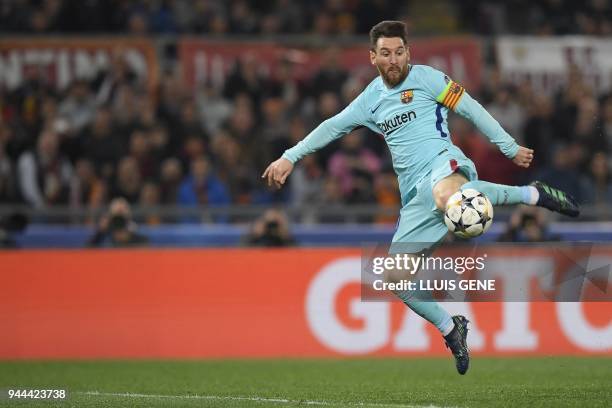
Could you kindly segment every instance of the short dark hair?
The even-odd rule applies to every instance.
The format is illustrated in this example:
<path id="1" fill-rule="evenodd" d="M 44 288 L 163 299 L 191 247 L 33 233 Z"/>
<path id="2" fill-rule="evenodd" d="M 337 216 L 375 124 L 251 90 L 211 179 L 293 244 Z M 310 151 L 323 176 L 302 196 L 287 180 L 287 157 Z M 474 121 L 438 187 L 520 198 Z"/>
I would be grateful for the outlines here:
<path id="1" fill-rule="evenodd" d="M 381 22 L 377 24 L 371 29 L 369 34 L 370 36 L 371 48 L 375 50 L 378 39 L 382 37 L 398 37 L 402 39 L 405 45 L 407 45 L 407 32 L 406 23 L 399 21 L 390 21 L 386 20 Z"/>

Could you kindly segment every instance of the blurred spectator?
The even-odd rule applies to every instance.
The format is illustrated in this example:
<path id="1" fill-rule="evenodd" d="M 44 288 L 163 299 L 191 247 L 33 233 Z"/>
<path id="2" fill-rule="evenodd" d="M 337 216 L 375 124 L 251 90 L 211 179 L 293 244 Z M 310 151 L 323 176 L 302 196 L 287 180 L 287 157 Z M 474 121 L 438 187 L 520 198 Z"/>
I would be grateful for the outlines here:
<path id="1" fill-rule="evenodd" d="M 280 142 L 287 146 L 287 141 L 283 139 L 287 138 L 289 131 L 289 125 L 286 114 L 286 106 L 284 100 L 278 97 L 268 97 L 263 100 L 262 105 L 262 114 L 263 118 L 261 129 L 262 139 L 268 142 L 272 142 L 272 146 Z M 276 157 L 277 152 L 273 153 Z"/>
<path id="2" fill-rule="evenodd" d="M 137 232 L 137 225 L 133 222 L 130 205 L 124 198 L 115 198 L 110 203 L 108 212 L 101 217 L 94 235 L 87 242 L 87 246 L 106 247 L 126 247 L 143 246 L 148 244 L 148 238 Z"/>
<path id="3" fill-rule="evenodd" d="M 175 14 L 173 8 L 173 1 L 158 1 L 156 2 L 149 2 L 149 8 L 148 21 L 150 30 L 156 33 L 177 33 L 179 29 L 175 20 Z"/>
<path id="4" fill-rule="evenodd" d="M 226 98 L 233 99 L 240 93 L 245 93 L 257 107 L 264 92 L 265 80 L 261 71 L 259 63 L 256 56 L 252 53 L 246 53 L 241 59 L 236 61 L 233 69 L 229 76 L 225 82 L 225 86 L 223 94 Z"/>
<path id="5" fill-rule="evenodd" d="M 241 94 L 236 97 L 234 109 L 228 121 L 224 126 L 224 130 L 240 145 L 244 152 L 244 156 L 249 158 L 252 168 L 261 168 L 267 164 L 273 158 L 272 153 L 269 148 L 271 146 L 261 139 L 260 123 L 253 108 L 254 102 L 247 94 Z"/>
<path id="6" fill-rule="evenodd" d="M 602 137 L 599 119 L 598 117 L 599 107 L 596 98 L 589 95 L 583 95 L 578 102 L 577 109 L 576 121 L 574 129 L 574 139 L 586 149 L 588 153 L 600 150 L 604 151 L 608 150 L 606 137 Z"/>
<path id="7" fill-rule="evenodd" d="M 535 168 L 549 165 L 552 159 L 551 148 L 554 144 L 556 136 L 553 120 L 554 107 L 551 98 L 545 95 L 537 95 L 529 106 L 528 115 L 524 129 L 525 145 L 535 151 L 534 161 L 531 165 Z"/>
<path id="8" fill-rule="evenodd" d="M 201 156 L 193 159 L 190 166 L 191 170 L 189 175 L 185 177 L 179 188 L 178 200 L 178 204 L 187 206 L 202 205 L 225 205 L 230 203 L 230 197 L 226 187 L 217 177 L 213 172 L 209 160 Z"/>
<path id="9" fill-rule="evenodd" d="M 202 126 L 206 133 L 210 134 L 214 134 L 228 118 L 232 111 L 232 107 L 229 101 L 222 97 L 221 93 L 212 85 L 206 85 L 197 91 L 195 100 L 199 118 Z"/>
<path id="10" fill-rule="evenodd" d="M 92 124 L 80 134 L 81 153 L 84 158 L 91 160 L 95 167 L 97 173 L 108 179 L 114 176 L 114 169 L 115 165 L 122 153 L 121 145 L 115 133 L 112 121 L 112 114 L 108 108 L 102 107 L 96 111 Z"/>
<path id="11" fill-rule="evenodd" d="M 295 241 L 291 235 L 289 228 L 289 223 L 285 214 L 278 210 L 272 209 L 266 211 L 263 215 L 254 222 L 248 235 L 245 239 L 246 245 L 252 246 L 275 247 L 283 247 L 295 245 Z"/>
<path id="12" fill-rule="evenodd" d="M 176 151 L 169 146 L 171 138 L 166 127 L 160 124 L 156 124 L 147 131 L 151 158 L 155 161 L 154 166 L 155 168 L 154 173 L 157 175 L 159 164 L 164 159 L 176 153 L 174 152 Z"/>
<path id="13" fill-rule="evenodd" d="M 70 185 L 72 174 L 72 167 L 67 159 L 60 154 L 59 147 L 59 138 L 55 132 L 47 130 L 41 133 L 35 150 L 26 152 L 21 155 L 18 162 L 18 179 L 20 191 L 26 202 L 32 206 L 39 208 L 49 205 L 68 204 Z"/>
<path id="14" fill-rule="evenodd" d="M 542 169 L 535 174 L 534 178 L 542 181 L 552 186 L 572 195 L 580 203 L 583 201 L 581 184 L 578 172 L 578 165 L 582 158 L 582 147 L 576 143 L 568 146 L 564 145 L 559 145 L 554 148 L 552 167 Z"/>
<path id="15" fill-rule="evenodd" d="M 507 230 L 497 240 L 501 242 L 532 242 L 555 241 L 560 241 L 559 237 L 550 233 L 548 229 L 548 225 L 547 214 L 540 208 L 520 205 L 513 213 L 507 225 Z"/>
<path id="16" fill-rule="evenodd" d="M 244 154 L 244 149 L 236 140 L 227 133 L 221 132 L 216 136 L 213 148 L 217 161 L 217 174 L 219 178 L 227 187 L 233 203 L 238 204 L 247 204 L 256 203 L 257 199 L 253 195 L 256 184 L 261 182 L 253 177 L 251 159 Z"/>
<path id="17" fill-rule="evenodd" d="M 363 147 L 362 133 L 357 130 L 343 137 L 341 144 L 341 149 L 332 156 L 329 163 L 329 174 L 334 177 L 339 181 L 341 191 L 347 203 L 354 203 L 375 202 L 373 187 L 373 183 L 374 175 L 380 170 L 381 164 L 380 159 L 368 149 Z"/>
<path id="18" fill-rule="evenodd" d="M 97 103 L 101 105 L 110 103 L 116 94 L 119 87 L 125 85 L 132 87 L 138 87 L 143 85 L 137 73 L 128 63 L 128 55 L 120 46 L 113 51 L 109 67 L 99 71 L 97 76 L 93 81 L 94 89 L 97 90 L 96 97 Z"/>
<path id="19" fill-rule="evenodd" d="M 331 92 L 324 92 L 318 97 L 317 113 L 317 117 L 315 118 L 315 122 L 319 123 L 335 115 L 341 110 L 341 106 L 338 94 Z"/>
<path id="20" fill-rule="evenodd" d="M 184 167 L 188 167 L 189 163 L 194 159 L 198 157 L 202 156 L 206 154 L 206 148 L 205 150 L 204 140 L 196 135 L 190 135 L 184 142 L 181 150 L 179 155 L 183 162 Z"/>
<path id="21" fill-rule="evenodd" d="M 556 98 L 558 102 L 555 110 L 554 121 L 557 140 L 566 143 L 572 140 L 575 136 L 576 125 L 578 118 L 580 101 L 592 95 L 592 91 L 585 83 L 579 68 L 575 65 L 570 65 L 566 84 L 560 91 Z M 583 101 L 583 107 L 587 108 Z M 594 116 L 591 120 L 595 120 Z"/>
<path id="22" fill-rule="evenodd" d="M 157 211 L 160 204 L 161 196 L 160 186 L 156 183 L 148 181 L 144 184 L 141 190 L 138 204 L 148 212 L 144 216 L 144 223 L 147 225 L 157 225 L 163 221 Z"/>
<path id="23" fill-rule="evenodd" d="M 127 26 L 129 33 L 136 35 L 143 35 L 149 32 L 149 22 L 147 17 L 144 13 L 140 12 L 133 12 L 128 18 Z"/>
<path id="24" fill-rule="evenodd" d="M 118 129 L 120 129 L 122 134 L 127 134 L 132 131 L 138 121 L 139 112 L 137 108 L 138 104 L 138 96 L 133 88 L 125 84 L 118 87 L 118 88 L 111 103 L 113 116 Z"/>
<path id="25" fill-rule="evenodd" d="M 173 128 L 173 136 L 172 141 L 173 145 L 178 146 L 182 145 L 185 140 L 190 137 L 196 137 L 202 139 L 205 147 L 208 143 L 208 135 L 204 130 L 201 121 L 196 112 L 196 106 L 192 99 L 185 99 L 181 105 L 180 112 L 177 123 Z"/>
<path id="26" fill-rule="evenodd" d="M 341 50 L 337 47 L 330 47 L 323 52 L 321 67 L 315 76 L 313 77 L 310 89 L 312 93 L 315 97 L 319 97 L 323 92 L 331 92 L 337 95 L 341 93 L 342 86 L 348 77 L 348 73 L 341 67 L 340 62 Z"/>
<path id="27" fill-rule="evenodd" d="M 86 159 L 79 159 L 76 164 L 74 173 L 71 181 L 70 198 L 70 205 L 74 208 L 83 207 L 93 209 L 99 208 L 103 205 L 106 192 L 106 187 L 102 180 L 97 176 L 92 162 Z"/>
<path id="28" fill-rule="evenodd" d="M 524 142 L 523 131 L 523 127 L 525 119 L 525 113 L 523 107 L 516 102 L 513 98 L 512 92 L 509 88 L 505 87 L 497 90 L 494 96 L 494 101 L 490 104 L 486 106 L 487 110 L 517 142 L 522 145 Z"/>
<path id="29" fill-rule="evenodd" d="M 322 198 L 321 191 L 323 187 L 325 174 L 323 170 L 318 164 L 316 155 L 308 155 L 299 162 L 294 169 L 290 183 L 291 195 L 291 205 L 298 207 L 306 207 L 310 205 L 319 203 Z"/>
<path id="30" fill-rule="evenodd" d="M 334 33 L 334 21 L 333 17 L 325 10 L 321 10 L 314 14 L 312 25 L 312 29 L 311 34 L 316 37 L 324 38 L 330 36 Z"/>
<path id="31" fill-rule="evenodd" d="M 68 125 L 71 132 L 77 132 L 90 123 L 94 116 L 97 104 L 88 83 L 84 81 L 77 80 L 71 84 L 69 92 L 67 96 L 59 106 L 58 112 L 60 116 L 68 121 Z"/>
<path id="32" fill-rule="evenodd" d="M 590 162 L 588 172 L 583 178 L 583 202 L 590 204 L 594 204 L 601 207 L 607 207 L 612 201 L 612 178 L 610 174 L 610 167 L 606 154 L 602 152 L 597 152 L 592 158 Z"/>
<path id="33" fill-rule="evenodd" d="M 313 219 L 321 223 L 341 223 L 346 221 L 346 216 L 345 212 L 344 199 L 342 195 L 339 183 L 335 178 L 327 176 L 323 183 L 323 188 L 322 195 L 318 201 L 318 205 L 321 207 L 325 207 L 328 211 L 327 215 L 316 216 L 316 214 L 312 214 Z M 312 209 L 315 213 L 317 208 L 316 207 Z"/>
<path id="34" fill-rule="evenodd" d="M 229 28 L 232 33 L 241 34 L 249 34 L 255 32 L 257 28 L 257 17 L 251 8 L 249 2 L 242 0 L 238 0 L 230 2 L 229 21 Z"/>
<path id="35" fill-rule="evenodd" d="M 151 144 L 147 132 L 140 130 L 135 130 L 130 137 L 130 142 L 128 156 L 134 159 L 137 164 L 140 176 L 144 179 L 150 178 L 156 176 L 157 164 L 151 154 Z"/>
<path id="36" fill-rule="evenodd" d="M 179 125 L 179 121 L 182 105 L 187 95 L 182 85 L 182 81 L 177 71 L 170 71 L 162 73 L 160 80 L 159 89 L 160 96 L 158 104 L 157 115 L 161 121 L 165 123 L 171 128 Z"/>
<path id="37" fill-rule="evenodd" d="M 161 180 L 160 191 L 161 203 L 169 205 L 174 205 L 177 201 L 178 191 L 183 177 L 181 164 L 179 160 L 175 158 L 167 158 L 161 165 L 161 172 L 160 176 Z"/>
<path id="38" fill-rule="evenodd" d="M 2 123 L 0 120 L 0 203 L 12 203 L 17 201 L 18 197 L 17 188 L 15 184 L 15 175 L 11 159 L 6 152 L 7 132 L 4 132 L 2 128 Z"/>
<path id="39" fill-rule="evenodd" d="M 279 62 L 274 76 L 268 78 L 265 95 L 269 97 L 280 98 L 284 101 L 285 105 L 288 109 L 295 109 L 300 102 L 300 98 L 305 89 L 305 81 L 297 78 L 295 70 L 295 64 L 291 61 L 289 57 L 284 57 Z"/>
<path id="40" fill-rule="evenodd" d="M 136 204 L 139 198 L 142 185 L 142 175 L 137 160 L 131 156 L 126 156 L 119 161 L 117 173 L 113 184 L 111 188 L 111 196 L 124 198 L 129 204 Z"/>

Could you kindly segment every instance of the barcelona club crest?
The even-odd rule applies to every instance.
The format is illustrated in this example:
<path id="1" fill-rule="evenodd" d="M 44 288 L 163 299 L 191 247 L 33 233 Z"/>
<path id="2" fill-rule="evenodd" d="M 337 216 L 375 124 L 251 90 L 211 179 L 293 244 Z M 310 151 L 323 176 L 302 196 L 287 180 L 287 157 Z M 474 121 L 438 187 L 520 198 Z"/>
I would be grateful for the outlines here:
<path id="1" fill-rule="evenodd" d="M 413 90 L 406 90 L 401 92 L 400 99 L 402 103 L 407 104 L 411 102 L 413 98 Z"/>

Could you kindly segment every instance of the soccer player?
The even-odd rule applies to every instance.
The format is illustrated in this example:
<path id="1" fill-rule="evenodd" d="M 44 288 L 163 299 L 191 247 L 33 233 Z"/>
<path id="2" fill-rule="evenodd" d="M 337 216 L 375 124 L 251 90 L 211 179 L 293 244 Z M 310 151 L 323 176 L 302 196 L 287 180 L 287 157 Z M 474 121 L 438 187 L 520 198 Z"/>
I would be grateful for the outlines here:
<path id="1" fill-rule="evenodd" d="M 429 243 L 432 248 L 449 232 L 443 220 L 446 203 L 449 197 L 461 189 L 472 188 L 485 194 L 494 205 L 526 204 L 539 206 L 573 217 L 579 214 L 578 204 L 571 196 L 537 181 L 528 186 L 507 186 L 479 180 L 474 164 L 450 140 L 447 122 L 448 111 L 452 110 L 470 121 L 489 139 L 496 144 L 504 155 L 519 167 L 528 168 L 533 159 L 534 151 L 519 145 L 480 104 L 471 97 L 462 86 L 440 71 L 426 65 L 411 65 L 405 24 L 398 21 L 382 21 L 370 30 L 370 60 L 380 74 L 343 111 L 323 122 L 300 142 L 267 167 L 262 177 L 279 188 L 284 184 L 297 161 L 358 127 L 364 126 L 383 135 L 391 153 L 394 169 L 398 177 L 402 206 L 396 230 L 392 240 L 391 252 L 395 244 L 410 243 Z M 469 353 L 467 345 L 467 319 L 463 316 L 452 316 L 434 301 L 423 301 L 406 292 L 394 292 L 408 307 L 437 327 L 454 356 L 458 372 L 463 375 L 469 367 Z"/>

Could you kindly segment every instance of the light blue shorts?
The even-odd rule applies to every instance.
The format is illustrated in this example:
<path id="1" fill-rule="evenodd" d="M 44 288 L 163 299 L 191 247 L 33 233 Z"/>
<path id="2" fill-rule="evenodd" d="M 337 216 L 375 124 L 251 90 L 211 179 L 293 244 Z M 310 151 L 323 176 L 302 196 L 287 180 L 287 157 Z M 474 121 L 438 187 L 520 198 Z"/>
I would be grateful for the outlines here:
<path id="1" fill-rule="evenodd" d="M 448 231 L 443 218 L 443 212 L 437 209 L 432 190 L 436 183 L 457 171 L 461 171 L 469 181 L 477 180 L 478 176 L 473 162 L 465 156 L 461 150 L 455 146 L 451 145 L 440 153 L 432 162 L 431 171 L 420 180 L 415 187 L 416 191 L 409 193 L 408 197 L 412 196 L 400 211 L 398 222 L 392 241 L 390 253 L 415 253 L 431 248 L 445 237 Z M 414 252 L 405 249 L 414 246 Z"/>

